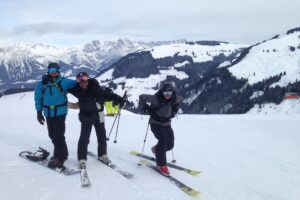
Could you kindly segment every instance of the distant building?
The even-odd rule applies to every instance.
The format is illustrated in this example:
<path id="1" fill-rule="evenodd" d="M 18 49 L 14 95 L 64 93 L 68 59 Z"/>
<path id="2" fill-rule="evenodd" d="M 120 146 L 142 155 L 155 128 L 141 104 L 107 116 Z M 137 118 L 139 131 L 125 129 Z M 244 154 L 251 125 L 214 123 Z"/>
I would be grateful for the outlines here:
<path id="1" fill-rule="evenodd" d="M 288 92 L 287 94 L 286 92 L 284 99 L 299 99 L 300 98 L 299 94 L 290 92 Z"/>

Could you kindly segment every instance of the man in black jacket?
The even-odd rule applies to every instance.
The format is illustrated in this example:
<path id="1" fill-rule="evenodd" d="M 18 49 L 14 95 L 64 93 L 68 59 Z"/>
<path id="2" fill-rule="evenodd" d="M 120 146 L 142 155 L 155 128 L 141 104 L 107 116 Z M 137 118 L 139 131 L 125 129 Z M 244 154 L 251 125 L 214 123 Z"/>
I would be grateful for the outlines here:
<path id="1" fill-rule="evenodd" d="M 103 90 L 96 79 L 90 78 L 86 72 L 79 72 L 76 78 L 77 84 L 74 88 L 68 90 L 71 94 L 78 98 L 79 104 L 78 106 L 80 110 L 79 115 L 79 119 L 81 123 L 81 131 L 80 138 L 78 144 L 78 148 L 77 155 L 80 167 L 85 169 L 87 157 L 87 149 L 92 128 L 92 124 L 95 127 L 98 144 L 98 154 L 99 160 L 107 164 L 111 164 L 107 154 L 106 131 L 104 121 L 104 114 L 103 112 L 104 108 L 103 103 L 108 100 L 118 103 L 121 109 L 124 105 L 125 100 L 118 95 L 113 93 L 109 88 Z"/>
<path id="2" fill-rule="evenodd" d="M 150 115 L 149 124 L 150 122 L 151 130 L 154 135 L 158 140 L 158 143 L 152 147 L 152 151 L 156 157 L 157 166 L 160 172 L 164 175 L 170 175 L 167 165 L 166 158 L 166 152 L 173 149 L 174 143 L 174 134 L 173 130 L 171 126 L 171 118 L 173 118 L 178 111 L 179 104 L 182 102 L 182 97 L 176 94 L 172 83 L 168 82 L 165 82 L 160 89 L 156 94 L 152 95 L 143 94 L 139 96 L 139 106 L 145 113 Z"/>

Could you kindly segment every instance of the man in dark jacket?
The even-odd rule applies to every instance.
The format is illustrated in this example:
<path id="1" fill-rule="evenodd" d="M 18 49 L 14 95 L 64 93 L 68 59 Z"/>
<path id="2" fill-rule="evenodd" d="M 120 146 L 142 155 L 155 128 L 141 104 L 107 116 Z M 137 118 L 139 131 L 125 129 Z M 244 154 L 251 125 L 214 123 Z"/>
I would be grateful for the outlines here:
<path id="1" fill-rule="evenodd" d="M 150 122 L 151 130 L 159 141 L 156 145 L 152 147 L 152 151 L 156 157 L 157 166 L 160 172 L 164 175 L 170 175 L 167 165 L 166 158 L 166 152 L 173 149 L 174 143 L 174 134 L 173 130 L 171 126 L 171 119 L 175 116 L 178 111 L 179 104 L 182 102 L 182 97 L 176 94 L 172 83 L 167 82 L 162 85 L 160 90 L 154 95 L 149 95 L 143 94 L 139 96 L 139 106 L 145 113 L 150 115 L 149 124 Z"/>
<path id="2" fill-rule="evenodd" d="M 68 91 L 73 95 L 78 98 L 79 104 L 78 106 L 80 110 L 79 115 L 79 119 L 81 123 L 81 129 L 80 138 L 79 138 L 77 155 L 80 167 L 85 169 L 87 157 L 87 150 L 92 127 L 94 125 L 96 132 L 97 139 L 98 143 L 98 154 L 99 160 L 106 164 L 110 164 L 110 161 L 107 155 L 107 150 L 106 133 L 104 121 L 104 101 L 110 100 L 116 102 L 121 107 L 123 107 L 125 102 L 123 98 L 118 95 L 113 93 L 109 88 L 103 90 L 96 79 L 90 78 L 86 72 L 79 72 L 76 79 L 77 85 L 73 88 Z"/>
<path id="3" fill-rule="evenodd" d="M 64 168 L 63 163 L 67 159 L 68 155 L 68 151 L 67 146 L 65 139 L 65 121 L 67 113 L 67 90 L 75 86 L 77 82 L 60 76 L 60 66 L 56 63 L 50 63 L 48 66 L 48 70 L 47 75 L 43 76 L 43 80 L 38 83 L 35 89 L 35 107 L 37 111 L 37 119 L 40 124 L 44 125 L 45 120 L 44 116 L 46 117 L 46 121 L 48 130 L 48 134 L 51 139 L 54 146 L 54 155 L 48 165 L 51 168 Z"/>

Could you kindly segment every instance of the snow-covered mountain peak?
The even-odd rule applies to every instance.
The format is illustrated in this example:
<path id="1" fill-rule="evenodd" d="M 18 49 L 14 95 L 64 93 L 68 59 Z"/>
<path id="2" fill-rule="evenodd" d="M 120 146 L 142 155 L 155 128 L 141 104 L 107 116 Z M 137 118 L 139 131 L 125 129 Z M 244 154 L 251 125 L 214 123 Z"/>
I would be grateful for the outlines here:
<path id="1" fill-rule="evenodd" d="M 221 43 L 218 45 L 204 45 L 199 42 L 186 42 L 184 43 L 177 43 L 164 45 L 153 48 L 142 50 L 145 51 L 151 51 L 152 56 L 155 58 L 161 58 L 171 56 L 175 56 L 173 55 L 178 54 L 180 56 L 189 56 L 193 58 L 194 62 L 199 62 L 199 63 L 211 60 L 216 56 L 223 54 L 223 55 L 228 56 L 236 51 L 238 51 L 249 46 L 250 45 L 240 44 Z"/>
<path id="2" fill-rule="evenodd" d="M 241 61 L 229 68 L 231 73 L 238 78 L 243 78 L 248 79 L 249 84 L 253 84 L 273 76 L 284 74 L 279 82 L 274 85 L 285 86 L 290 82 L 295 82 L 296 80 L 300 80 L 300 32 L 296 29 L 292 29 L 296 31 L 288 31 L 288 34 L 278 35 L 271 39 L 249 48 L 249 52 Z"/>
<path id="3" fill-rule="evenodd" d="M 100 68 L 104 69 L 109 66 L 118 59 L 127 54 L 142 49 L 151 47 L 156 43 L 150 42 L 144 42 L 132 41 L 128 39 L 119 39 L 114 41 L 105 41 L 95 40 L 85 44 L 70 46 L 64 46 L 44 44 L 40 43 L 30 44 L 22 43 L 7 45 L 0 47 L 0 80 L 3 82 L 11 82 L 23 80 L 36 79 L 44 73 L 49 62 L 59 62 L 62 66 L 62 71 L 64 72 L 68 71 L 67 75 L 75 75 L 83 66 L 85 70 L 92 75 L 96 75 L 99 71 Z"/>

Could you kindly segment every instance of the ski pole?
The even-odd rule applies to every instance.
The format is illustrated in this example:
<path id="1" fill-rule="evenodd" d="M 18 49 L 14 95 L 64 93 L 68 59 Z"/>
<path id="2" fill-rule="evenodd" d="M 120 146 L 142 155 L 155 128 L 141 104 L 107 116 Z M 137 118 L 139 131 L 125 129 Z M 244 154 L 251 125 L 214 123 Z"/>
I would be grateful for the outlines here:
<path id="1" fill-rule="evenodd" d="M 145 136 L 142 149 L 140 162 L 138 164 L 139 166 L 143 165 L 140 163 L 142 163 L 142 159 L 144 155 L 144 150 L 147 137 L 148 131 L 150 124 L 150 118 L 147 126 L 147 127 Z"/>
<path id="2" fill-rule="evenodd" d="M 109 141 L 110 136 L 112 132 L 113 128 L 118 117 L 118 115 L 119 113 L 120 109 L 115 117 L 113 124 L 110 130 L 110 132 L 107 138 L 107 141 Z"/>
<path id="3" fill-rule="evenodd" d="M 122 108 L 119 106 L 119 109 L 117 114 L 115 118 L 112 126 L 108 137 L 107 136 L 107 141 L 109 141 L 110 136 L 112 132 L 114 126 L 117 119 L 118 117 L 118 125 L 119 123 L 120 113 Z M 125 104 L 127 100 L 127 92 L 126 90 L 123 96 L 124 101 L 125 99 Z M 115 139 L 114 143 L 116 143 L 116 136 Z M 118 132 L 118 128 L 117 126 L 117 130 Z M 117 133 L 116 134 L 117 136 Z"/>
<path id="4" fill-rule="evenodd" d="M 117 125 L 115 138 L 114 143 L 117 143 L 117 139 L 116 141 L 118 133 L 119 123 L 121 115 L 121 109 L 119 109 L 118 115 L 119 117 L 118 118 Z"/>
<path id="5" fill-rule="evenodd" d="M 176 161 L 174 157 L 174 152 L 172 148 L 172 159 L 173 157 L 172 163 L 175 163 Z"/>

